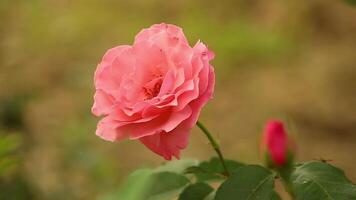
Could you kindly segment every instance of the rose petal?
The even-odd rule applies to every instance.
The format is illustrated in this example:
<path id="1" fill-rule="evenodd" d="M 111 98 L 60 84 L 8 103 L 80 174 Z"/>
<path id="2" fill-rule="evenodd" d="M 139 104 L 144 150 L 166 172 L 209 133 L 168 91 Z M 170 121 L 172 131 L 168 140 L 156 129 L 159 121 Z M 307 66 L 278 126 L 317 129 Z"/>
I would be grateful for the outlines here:
<path id="1" fill-rule="evenodd" d="M 92 107 L 92 113 L 97 116 L 108 115 L 111 111 L 111 109 L 114 103 L 114 98 L 106 93 L 102 90 L 98 89 L 100 90 L 97 90 L 94 96 L 94 103 Z"/>
<path id="2" fill-rule="evenodd" d="M 116 93 L 120 87 L 121 79 L 123 74 L 127 73 L 132 69 L 134 64 L 132 55 L 132 51 L 130 46 L 121 46 L 108 50 L 108 51 L 103 58 L 102 62 L 98 66 L 94 76 L 95 86 L 96 90 L 100 89 L 115 97 L 117 96 Z"/>
<path id="3" fill-rule="evenodd" d="M 192 115 L 192 111 L 190 107 L 188 106 L 182 110 L 178 112 L 176 112 L 161 114 L 161 116 L 154 119 L 145 123 L 143 123 L 131 125 L 130 130 L 130 139 L 137 139 L 145 136 L 152 135 L 158 133 L 162 131 L 168 132 L 172 130 L 178 126 L 181 122 L 187 119 Z"/>
<path id="4" fill-rule="evenodd" d="M 109 141 L 113 141 L 122 140 L 128 138 L 128 133 L 126 132 L 120 131 L 117 129 L 118 125 L 116 121 L 111 118 L 112 117 L 107 116 L 100 120 L 97 126 L 96 135 L 100 137 L 105 140 Z"/>
<path id="5" fill-rule="evenodd" d="M 182 42 L 188 44 L 188 43 L 182 30 L 182 29 L 177 26 L 169 24 L 161 23 L 162 24 L 158 24 L 154 25 L 147 29 L 143 29 L 141 32 L 136 35 L 135 40 L 135 44 L 139 42 L 144 41 L 150 40 L 153 44 L 158 42 L 154 39 L 158 40 L 162 38 L 176 38 L 180 40 Z M 164 44 L 162 44 L 162 46 L 167 46 Z M 155 36 L 159 35 L 159 37 Z"/>
<path id="6" fill-rule="evenodd" d="M 153 135 L 140 138 L 140 140 L 145 146 L 149 148 L 154 152 L 162 156 L 167 160 L 171 160 L 173 155 L 175 158 L 179 159 L 180 157 L 180 150 L 185 148 L 188 144 L 188 140 L 190 133 L 189 129 L 185 129 L 183 125 L 170 132 L 162 132 L 158 134 Z"/>

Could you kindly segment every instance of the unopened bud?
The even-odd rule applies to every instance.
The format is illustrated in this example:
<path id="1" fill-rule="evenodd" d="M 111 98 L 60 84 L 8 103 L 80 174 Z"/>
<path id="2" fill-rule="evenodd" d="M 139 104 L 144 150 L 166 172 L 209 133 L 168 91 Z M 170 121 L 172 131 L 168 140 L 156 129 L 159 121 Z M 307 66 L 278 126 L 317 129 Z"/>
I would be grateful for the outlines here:
<path id="1" fill-rule="evenodd" d="M 278 120 L 271 120 L 266 124 L 263 135 L 261 147 L 262 147 L 262 151 L 265 156 L 268 167 L 277 167 L 277 168 L 285 166 L 290 163 L 293 159 L 293 154 L 294 154 L 292 146 L 292 142 L 287 133 L 284 126 L 283 122 Z"/>

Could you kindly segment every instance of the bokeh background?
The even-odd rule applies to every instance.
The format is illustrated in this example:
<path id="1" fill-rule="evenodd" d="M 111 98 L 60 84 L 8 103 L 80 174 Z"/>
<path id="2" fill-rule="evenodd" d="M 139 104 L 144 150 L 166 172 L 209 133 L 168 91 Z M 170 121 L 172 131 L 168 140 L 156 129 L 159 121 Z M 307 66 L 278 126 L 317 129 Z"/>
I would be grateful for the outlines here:
<path id="1" fill-rule="evenodd" d="M 351 180 L 356 181 L 356 11 L 355 0 L 220 0 L 179 0 L 173 1 L 147 0 L 0 0 L 0 199 L 102 199 L 117 191 L 125 177 L 133 170 L 140 167 L 154 167 L 164 162 L 162 158 L 145 149 L 140 143 L 133 141 L 113 143 L 103 141 L 94 135 L 97 119 L 91 115 L 90 110 L 93 100 L 93 74 L 97 64 L 106 50 L 119 44 L 131 44 L 135 36 L 141 29 L 160 22 L 172 23 L 182 26 L 192 46 L 199 38 L 216 52 L 216 58 L 213 62 L 217 75 L 215 98 L 205 108 L 200 118 L 217 136 L 227 157 L 249 163 L 261 163 L 258 148 L 259 138 L 266 120 L 273 118 L 283 119 L 288 123 L 290 133 L 294 135 L 297 141 L 298 160 L 313 159 L 326 159 L 345 170 Z M 214 154 L 204 136 L 195 127 L 188 147 L 182 154 L 183 158 L 207 159 Z"/>

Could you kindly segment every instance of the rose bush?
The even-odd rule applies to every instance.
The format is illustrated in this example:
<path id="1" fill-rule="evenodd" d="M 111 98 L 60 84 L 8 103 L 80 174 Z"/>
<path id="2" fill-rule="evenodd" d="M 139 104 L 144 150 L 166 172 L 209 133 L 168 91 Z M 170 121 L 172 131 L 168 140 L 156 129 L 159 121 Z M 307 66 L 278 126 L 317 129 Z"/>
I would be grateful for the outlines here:
<path id="1" fill-rule="evenodd" d="M 317 200 L 324 199 L 346 200 L 356 199 L 356 186 L 345 175 L 343 171 L 329 164 L 325 160 L 294 163 L 295 146 L 293 141 L 288 135 L 283 122 L 279 120 L 271 120 L 266 124 L 262 138 L 261 147 L 268 167 L 246 164 L 233 160 L 226 160 L 223 155 L 219 143 L 205 125 L 198 120 L 200 111 L 213 94 L 215 79 L 214 69 L 209 62 L 213 59 L 214 55 L 204 44 L 198 41 L 194 47 L 190 46 L 182 31 L 179 27 L 162 23 L 143 30 L 137 35 L 132 46 L 126 45 L 115 47 L 107 51 L 95 72 L 95 87 L 94 104 L 92 108 L 93 115 L 104 117 L 97 125 L 96 134 L 107 141 L 117 141 L 125 139 L 139 140 L 151 150 L 169 160 L 173 157 L 179 158 L 181 149 L 187 147 L 190 129 L 196 124 L 206 136 L 218 156 L 207 161 L 187 160 L 179 160 L 154 169 L 139 169 L 130 175 L 120 191 L 108 196 L 108 199 L 140 200 L 145 199 L 158 199 L 167 200 L 172 199 L 187 200 L 191 199 L 238 200 L 254 199 L 259 200 L 278 200 L 282 199 L 279 194 L 274 188 L 276 181 L 281 183 L 291 199 Z"/>
<path id="2" fill-rule="evenodd" d="M 214 69 L 209 62 L 214 58 L 214 54 L 199 40 L 194 47 L 190 46 L 181 28 L 174 25 L 161 23 L 142 30 L 136 37 L 132 46 L 126 45 L 118 46 L 108 50 L 103 57 L 95 72 L 95 87 L 94 104 L 92 108 L 92 114 L 103 117 L 97 126 L 96 134 L 105 140 L 112 141 L 119 141 L 124 139 L 139 140 L 151 150 L 169 160 L 174 156 L 179 159 L 180 150 L 187 147 L 190 129 L 196 124 L 201 109 L 213 95 L 215 79 Z"/>

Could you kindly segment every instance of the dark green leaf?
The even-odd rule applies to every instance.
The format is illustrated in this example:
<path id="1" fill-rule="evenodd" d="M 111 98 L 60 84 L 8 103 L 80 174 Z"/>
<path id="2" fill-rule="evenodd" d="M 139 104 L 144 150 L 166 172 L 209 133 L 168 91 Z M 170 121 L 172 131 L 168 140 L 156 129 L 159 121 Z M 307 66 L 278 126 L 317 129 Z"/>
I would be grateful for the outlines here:
<path id="1" fill-rule="evenodd" d="M 213 188 L 207 184 L 205 183 L 200 183 L 197 183 L 190 185 L 183 190 L 179 197 L 179 200 L 204 200 L 213 190 Z"/>
<path id="2" fill-rule="evenodd" d="M 295 196 L 296 200 L 319 200 L 323 199 L 328 200 L 352 200 L 356 199 L 356 186 L 347 179 L 343 171 L 329 164 L 323 162 L 313 161 L 314 162 L 309 162 L 297 166 L 291 177 L 293 189 Z"/>
<path id="3" fill-rule="evenodd" d="M 213 180 L 218 180 L 223 178 L 224 176 L 224 169 L 219 159 L 215 157 L 207 161 L 202 162 L 197 166 L 193 166 L 186 169 L 186 173 L 191 173 L 195 175 L 197 179 L 198 182 L 201 182 Z M 229 171 L 231 172 L 235 171 L 235 170 L 240 167 L 245 165 L 244 164 L 231 160 L 225 160 L 225 162 Z"/>
<path id="4" fill-rule="evenodd" d="M 254 165 L 247 165 L 239 168 L 221 185 L 217 191 L 216 195 L 215 200 L 262 200 L 271 199 L 274 192 L 274 179 L 275 175 L 269 170 L 260 166 Z"/>

